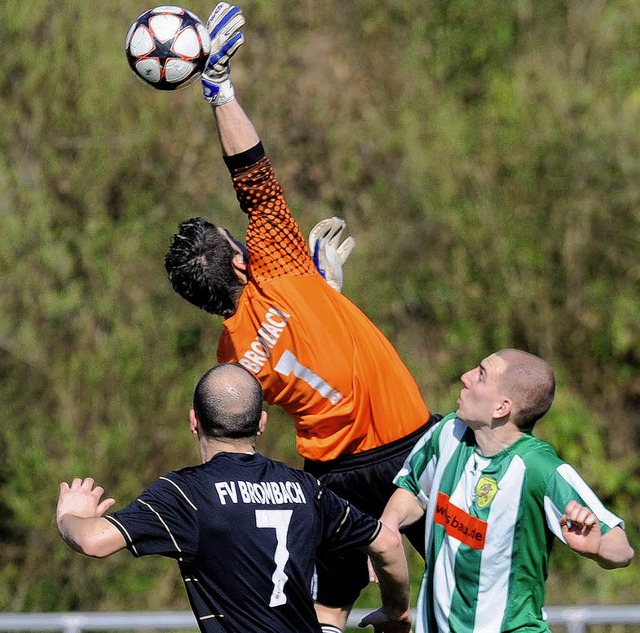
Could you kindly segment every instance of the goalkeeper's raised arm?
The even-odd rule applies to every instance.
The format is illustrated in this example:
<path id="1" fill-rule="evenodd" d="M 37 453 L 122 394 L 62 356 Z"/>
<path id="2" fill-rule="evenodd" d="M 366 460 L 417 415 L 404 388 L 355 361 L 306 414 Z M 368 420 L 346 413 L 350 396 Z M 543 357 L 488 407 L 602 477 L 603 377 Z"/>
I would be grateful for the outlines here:
<path id="1" fill-rule="evenodd" d="M 235 90 L 230 78 L 230 60 L 244 42 L 244 36 L 241 29 L 245 22 L 244 18 L 238 7 L 223 3 L 219 3 L 208 18 L 207 25 L 211 38 L 212 51 L 201 80 L 204 98 L 213 108 L 216 118 L 217 127 L 223 154 L 227 156 L 241 153 L 257 145 L 260 139 L 252 123 L 236 99 Z"/>

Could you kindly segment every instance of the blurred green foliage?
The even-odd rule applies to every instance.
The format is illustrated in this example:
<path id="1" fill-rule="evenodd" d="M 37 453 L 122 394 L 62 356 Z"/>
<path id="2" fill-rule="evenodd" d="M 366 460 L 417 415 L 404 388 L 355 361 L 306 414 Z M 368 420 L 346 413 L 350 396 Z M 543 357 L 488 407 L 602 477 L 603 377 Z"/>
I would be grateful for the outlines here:
<path id="1" fill-rule="evenodd" d="M 260 132 L 304 231 L 331 213 L 345 217 L 358 245 L 347 265 L 345 290 L 391 338 L 417 379 L 431 410 L 445 412 L 454 407 L 461 373 L 500 346 L 516 346 L 544 356 L 557 370 L 560 387 L 556 405 L 538 429 L 588 480 L 611 508 L 626 519 L 630 538 L 638 546 L 640 400 L 640 5 L 630 0 L 398 1 L 249 0 L 239 3 L 247 16 L 247 41 L 233 65 L 236 88 Z M 56 534 L 54 516 L 58 481 L 92 475 L 123 505 L 160 474 L 199 459 L 186 425 L 192 390 L 199 375 L 214 362 L 220 323 L 182 301 L 166 283 L 161 257 L 180 219 L 207 214 L 240 235 L 244 228 L 199 85 L 173 94 L 155 92 L 135 80 L 124 59 L 123 38 L 132 20 L 150 6 L 139 1 L 36 0 L 0 4 L 0 236 L 0 609 L 10 611 L 187 608 L 183 590 L 170 560 L 133 560 L 126 552 L 99 562 L 68 551 Z M 558 545 L 549 580 L 549 604 L 638 601 L 640 577 L 634 567 L 607 573 Z M 270 429 L 260 447 L 266 454 L 299 466 L 291 422 L 272 408 Z M 205 19 L 211 6 L 196 0 L 189 7 Z M 376 604 L 376 590 L 364 594 L 362 605 Z M 421 563 L 411 556 L 416 590 Z"/>

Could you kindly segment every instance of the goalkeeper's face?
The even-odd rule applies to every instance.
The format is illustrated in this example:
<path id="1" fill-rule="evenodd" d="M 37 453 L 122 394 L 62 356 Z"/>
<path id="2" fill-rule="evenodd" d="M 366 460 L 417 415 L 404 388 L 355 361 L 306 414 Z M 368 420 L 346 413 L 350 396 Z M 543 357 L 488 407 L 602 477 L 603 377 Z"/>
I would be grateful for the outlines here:
<path id="1" fill-rule="evenodd" d="M 248 255 L 248 251 L 245 244 L 234 238 L 231 234 L 227 229 L 221 227 L 217 227 L 218 232 L 224 237 L 225 237 L 230 244 L 233 250 L 241 254 L 247 264 L 249 259 Z"/>

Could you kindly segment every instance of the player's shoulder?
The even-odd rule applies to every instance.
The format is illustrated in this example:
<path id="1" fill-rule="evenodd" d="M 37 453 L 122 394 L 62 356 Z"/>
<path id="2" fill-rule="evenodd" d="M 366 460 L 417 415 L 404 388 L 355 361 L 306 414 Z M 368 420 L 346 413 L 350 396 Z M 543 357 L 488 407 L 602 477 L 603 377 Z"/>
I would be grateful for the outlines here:
<path id="1" fill-rule="evenodd" d="M 430 426 L 428 430 L 425 434 L 438 449 L 442 450 L 444 446 L 451 444 L 457 445 L 469 438 L 470 430 L 466 423 L 461 420 L 456 416 L 456 412 L 451 412 L 440 419 Z"/>
<path id="2" fill-rule="evenodd" d="M 266 457 L 266 456 L 256 453 L 257 456 L 270 466 L 273 471 L 282 473 L 284 476 L 292 478 L 304 483 L 314 486 L 319 486 L 319 482 L 315 476 L 299 468 L 290 466 L 281 461 Z"/>
<path id="3" fill-rule="evenodd" d="M 189 488 L 196 481 L 202 479 L 203 473 L 202 465 L 188 466 L 161 475 L 156 481 L 156 486 L 170 490 L 180 491 Z"/>
<path id="4" fill-rule="evenodd" d="M 530 434 L 524 434 L 514 447 L 514 454 L 518 456 L 522 461 L 526 469 L 527 478 L 532 484 L 536 482 L 544 486 L 555 474 L 560 466 L 566 463 L 558 455 L 554 447 L 547 442 Z"/>
<path id="5" fill-rule="evenodd" d="M 551 444 L 529 433 L 525 433 L 516 444 L 518 454 L 526 460 L 547 462 L 556 466 L 562 462 L 555 449 Z"/>
<path id="6" fill-rule="evenodd" d="M 140 498 L 148 500 L 162 500 L 171 505 L 177 504 L 179 505 L 188 504 L 193 506 L 194 488 L 190 475 L 191 468 L 184 468 L 179 470 L 168 472 L 160 476 L 142 493 Z"/>

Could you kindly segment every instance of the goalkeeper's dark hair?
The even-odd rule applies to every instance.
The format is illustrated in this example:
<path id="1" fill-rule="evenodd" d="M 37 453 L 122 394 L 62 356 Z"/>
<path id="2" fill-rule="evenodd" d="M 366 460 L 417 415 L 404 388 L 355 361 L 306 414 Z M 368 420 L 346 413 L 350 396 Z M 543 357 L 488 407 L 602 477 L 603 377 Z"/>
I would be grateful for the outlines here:
<path id="1" fill-rule="evenodd" d="M 186 220 L 179 225 L 178 233 L 174 235 L 163 262 L 170 282 L 176 292 L 189 302 L 207 312 L 224 317 L 229 317 L 235 313 L 237 303 L 243 287 L 234 270 L 232 263 L 235 252 L 225 237 L 219 233 L 216 225 L 202 218 L 198 217 Z"/>
<path id="2" fill-rule="evenodd" d="M 200 424 L 201 430 L 205 437 L 234 439 L 252 437 L 257 434 L 262 412 L 263 394 L 260 382 L 247 370 L 238 364 L 226 363 L 215 366 L 207 371 L 200 379 L 194 391 L 193 407 Z"/>

